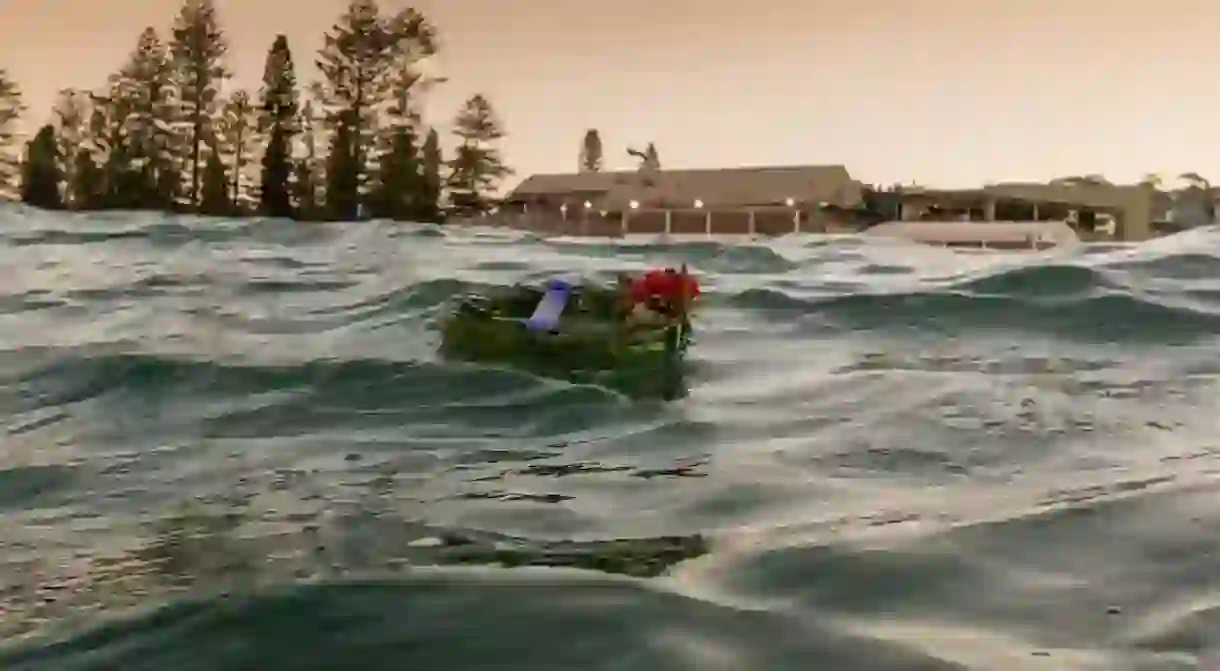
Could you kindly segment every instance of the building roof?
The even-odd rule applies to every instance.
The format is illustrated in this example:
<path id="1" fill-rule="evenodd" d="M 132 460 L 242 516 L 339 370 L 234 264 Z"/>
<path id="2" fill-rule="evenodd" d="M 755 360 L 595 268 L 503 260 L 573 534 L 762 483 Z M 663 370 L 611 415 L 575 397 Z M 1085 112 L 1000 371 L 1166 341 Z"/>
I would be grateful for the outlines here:
<path id="1" fill-rule="evenodd" d="M 1130 203 L 1134 197 L 1147 196 L 1152 192 L 1139 185 L 1127 186 L 1108 184 L 1091 184 L 1087 183 L 1071 184 L 1009 182 L 985 185 L 984 190 L 997 197 L 1036 202 L 1050 202 L 1101 208 L 1118 208 Z"/>
<path id="2" fill-rule="evenodd" d="M 626 171 L 594 173 L 533 175 L 522 182 L 510 195 L 510 199 L 528 196 L 561 195 L 580 193 L 599 194 L 607 208 L 627 207 L 631 201 L 638 201 L 644 206 L 689 206 L 697 199 L 709 207 L 780 204 L 791 198 L 801 202 L 826 202 L 849 207 L 859 204 L 862 185 L 852 179 L 843 165 L 823 166 L 759 167 L 695 170 L 662 170 L 654 172 Z"/>
<path id="3" fill-rule="evenodd" d="M 556 195 L 581 191 L 602 192 L 609 191 L 617 183 L 635 176 L 636 171 L 617 171 L 613 172 L 599 172 L 560 174 L 537 174 L 529 176 L 512 191 L 512 196 Z"/>
<path id="4" fill-rule="evenodd" d="M 1038 203 L 1050 203 L 1108 209 L 1119 209 L 1154 195 L 1151 190 L 1141 185 L 1118 185 L 1106 183 L 1067 183 L 1006 182 L 989 184 L 981 188 L 967 189 L 935 189 L 920 187 L 905 188 L 900 192 L 900 198 L 905 201 L 929 200 L 958 203 L 990 198 Z"/>

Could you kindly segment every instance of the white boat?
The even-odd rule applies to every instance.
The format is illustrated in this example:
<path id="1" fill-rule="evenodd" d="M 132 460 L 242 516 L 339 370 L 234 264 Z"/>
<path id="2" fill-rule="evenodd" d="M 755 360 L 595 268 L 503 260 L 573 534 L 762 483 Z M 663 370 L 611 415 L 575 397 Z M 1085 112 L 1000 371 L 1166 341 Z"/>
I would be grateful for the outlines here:
<path id="1" fill-rule="evenodd" d="M 1074 229 L 1064 221 L 888 221 L 873 226 L 864 231 L 865 235 L 898 238 L 925 244 L 957 248 L 1014 251 L 1036 251 L 1079 244 L 1081 240 Z"/>

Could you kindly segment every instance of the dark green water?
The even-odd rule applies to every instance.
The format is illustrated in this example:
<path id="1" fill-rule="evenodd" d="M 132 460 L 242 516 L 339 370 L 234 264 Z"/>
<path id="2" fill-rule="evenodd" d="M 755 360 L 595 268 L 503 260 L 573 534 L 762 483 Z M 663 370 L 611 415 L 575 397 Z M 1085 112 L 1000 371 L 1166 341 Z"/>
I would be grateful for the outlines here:
<path id="1" fill-rule="evenodd" d="M 372 224 L 326 226 L 156 218 L 149 215 L 57 216 L 0 209 L 0 409 L 6 423 L 0 466 L 0 668 L 17 670 L 536 669 L 550 670 L 1159 669 L 1216 668 L 1220 634 L 1220 234 L 1204 231 L 1134 247 L 1095 247 L 1051 257 L 983 256 L 859 240 L 613 245 L 539 240 L 512 234 Z M 682 262 L 701 274 L 708 293 L 691 356 L 688 397 L 675 402 L 634 401 L 597 386 L 575 386 L 514 371 L 438 362 L 433 319 L 455 293 L 570 271 L 609 279 L 618 270 Z"/>

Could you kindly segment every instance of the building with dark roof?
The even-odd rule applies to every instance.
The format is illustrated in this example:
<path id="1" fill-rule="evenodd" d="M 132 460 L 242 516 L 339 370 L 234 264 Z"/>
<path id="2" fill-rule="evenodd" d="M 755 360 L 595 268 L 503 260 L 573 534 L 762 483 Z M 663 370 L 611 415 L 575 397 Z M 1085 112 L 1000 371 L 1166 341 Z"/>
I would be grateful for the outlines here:
<path id="1" fill-rule="evenodd" d="M 801 231 L 833 231 L 837 222 L 825 206 L 830 205 L 849 211 L 862 203 L 862 185 L 851 178 L 844 166 L 792 166 L 689 170 L 651 170 L 531 175 L 507 196 L 496 219 L 506 225 L 558 234 L 583 235 L 616 235 L 640 233 L 780 234 Z"/>

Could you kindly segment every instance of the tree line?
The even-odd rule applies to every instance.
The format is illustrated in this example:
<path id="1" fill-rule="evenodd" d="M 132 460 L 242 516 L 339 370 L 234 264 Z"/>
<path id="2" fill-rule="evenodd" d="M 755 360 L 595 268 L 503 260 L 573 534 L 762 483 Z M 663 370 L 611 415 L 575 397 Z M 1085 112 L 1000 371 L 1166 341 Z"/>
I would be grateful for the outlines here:
<path id="1" fill-rule="evenodd" d="M 431 89 L 446 80 L 426 74 L 426 63 L 440 48 L 436 27 L 414 8 L 384 15 L 375 0 L 353 0 L 325 36 L 316 58 L 319 79 L 307 88 L 299 85 L 292 51 L 285 35 L 276 36 L 268 51 L 261 84 L 256 92 L 230 88 L 231 72 L 226 63 L 228 45 L 213 0 L 185 0 L 165 38 L 153 27 L 144 28 L 126 62 L 98 90 L 63 89 L 54 103 L 51 118 L 22 148 L 15 127 L 25 110 L 17 83 L 0 69 L 0 189 L 0 193 L 46 209 L 95 210 L 111 209 L 172 211 L 218 216 L 258 215 L 309 220 L 351 220 L 370 218 L 439 222 L 447 212 L 479 212 L 492 208 L 499 185 L 511 173 L 497 144 L 506 134 L 490 101 L 479 93 L 467 99 L 452 122 L 457 145 L 446 161 L 437 130 L 423 119 L 422 103 Z"/>

